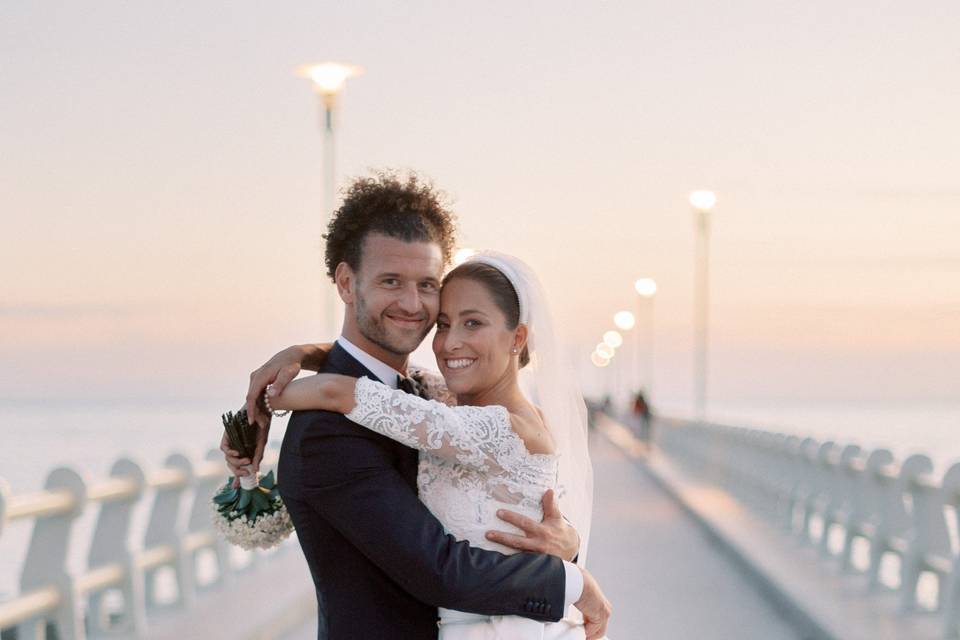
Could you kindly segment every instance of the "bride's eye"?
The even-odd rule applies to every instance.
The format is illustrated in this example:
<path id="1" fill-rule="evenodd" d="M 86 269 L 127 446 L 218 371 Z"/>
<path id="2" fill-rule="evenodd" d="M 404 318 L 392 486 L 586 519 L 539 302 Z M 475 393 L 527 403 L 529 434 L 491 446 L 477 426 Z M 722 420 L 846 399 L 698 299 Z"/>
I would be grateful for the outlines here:
<path id="1" fill-rule="evenodd" d="M 466 321 L 465 321 L 464 325 L 471 328 L 476 328 L 482 326 L 482 323 L 478 320 L 474 319 L 470 319 Z"/>
<path id="2" fill-rule="evenodd" d="M 445 330 L 449 328 L 449 324 L 445 322 L 438 321 L 436 324 L 436 331 L 439 332 Z"/>

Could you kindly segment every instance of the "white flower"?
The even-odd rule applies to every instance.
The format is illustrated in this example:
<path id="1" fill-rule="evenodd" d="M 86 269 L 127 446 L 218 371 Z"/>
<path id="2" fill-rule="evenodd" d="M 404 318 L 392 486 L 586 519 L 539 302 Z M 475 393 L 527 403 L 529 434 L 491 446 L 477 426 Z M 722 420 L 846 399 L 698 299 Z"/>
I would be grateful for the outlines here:
<path id="1" fill-rule="evenodd" d="M 272 548 L 288 537 L 293 530 L 293 525 L 288 512 L 281 500 L 275 500 L 273 511 L 262 513 L 252 522 L 235 511 L 230 514 L 233 518 L 225 516 L 217 510 L 216 505 L 212 505 L 213 523 L 217 531 L 229 542 L 247 550 Z"/>

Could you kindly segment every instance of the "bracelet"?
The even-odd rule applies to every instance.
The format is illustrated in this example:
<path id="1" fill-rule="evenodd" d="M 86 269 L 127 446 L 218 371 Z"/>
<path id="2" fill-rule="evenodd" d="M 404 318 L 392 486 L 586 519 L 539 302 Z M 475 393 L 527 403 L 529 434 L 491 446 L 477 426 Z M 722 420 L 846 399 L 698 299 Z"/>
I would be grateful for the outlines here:
<path id="1" fill-rule="evenodd" d="M 273 417 L 283 417 L 287 415 L 290 411 L 288 410 L 282 411 L 274 411 L 271 406 L 269 400 L 268 395 L 268 391 L 272 389 L 273 385 L 270 384 L 265 388 L 263 400 L 267 410 Z"/>

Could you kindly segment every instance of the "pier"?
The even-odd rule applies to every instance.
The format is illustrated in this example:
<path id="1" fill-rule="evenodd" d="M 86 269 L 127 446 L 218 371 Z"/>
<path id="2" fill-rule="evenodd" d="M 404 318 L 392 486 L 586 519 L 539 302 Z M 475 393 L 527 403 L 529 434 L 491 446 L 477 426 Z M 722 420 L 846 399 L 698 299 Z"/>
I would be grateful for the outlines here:
<path id="1" fill-rule="evenodd" d="M 652 444 L 641 443 L 629 418 L 596 414 L 591 439 L 596 481 L 595 513 L 589 565 L 615 607 L 609 633 L 612 639 L 645 638 L 934 640 L 957 638 L 960 600 L 956 518 L 960 512 L 960 464 L 934 479 L 929 458 L 919 454 L 897 462 L 888 450 L 862 451 L 857 447 L 735 427 L 671 419 L 656 420 Z M 210 525 L 208 498 L 225 477 L 218 451 L 199 462 L 173 453 L 161 469 L 145 470 L 129 459 L 117 460 L 108 478 L 90 483 L 68 468 L 53 469 L 42 492 L 17 497 L 0 488 L 0 535 L 10 521 L 33 520 L 33 531 L 21 570 L 20 592 L 0 603 L 2 640 L 30 638 L 291 638 L 297 640 L 315 636 L 315 603 L 307 569 L 294 539 L 270 552 L 241 553 L 216 537 Z M 74 524 L 89 509 L 97 512 L 84 572 L 68 571 L 67 554 L 77 538 Z M 143 532 L 130 528 L 137 508 L 147 515 Z M 264 469 L 275 463 L 276 453 L 269 453 Z"/>

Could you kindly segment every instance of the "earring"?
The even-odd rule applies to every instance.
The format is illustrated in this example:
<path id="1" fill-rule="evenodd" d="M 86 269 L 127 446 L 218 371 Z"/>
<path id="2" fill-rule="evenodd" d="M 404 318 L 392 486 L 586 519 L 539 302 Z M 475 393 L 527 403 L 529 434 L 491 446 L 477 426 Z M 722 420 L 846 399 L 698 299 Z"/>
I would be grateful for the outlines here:
<path id="1" fill-rule="evenodd" d="M 518 353 L 518 349 L 515 347 L 511 349 L 511 353 L 515 355 Z"/>

